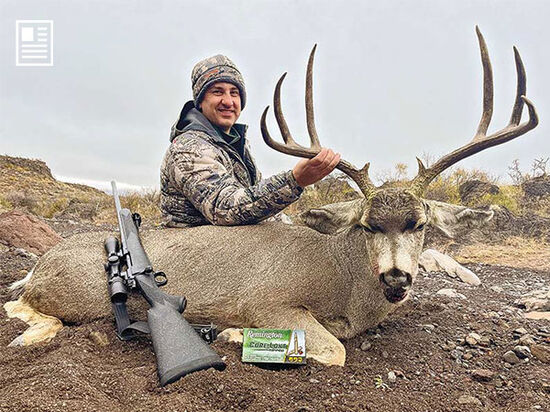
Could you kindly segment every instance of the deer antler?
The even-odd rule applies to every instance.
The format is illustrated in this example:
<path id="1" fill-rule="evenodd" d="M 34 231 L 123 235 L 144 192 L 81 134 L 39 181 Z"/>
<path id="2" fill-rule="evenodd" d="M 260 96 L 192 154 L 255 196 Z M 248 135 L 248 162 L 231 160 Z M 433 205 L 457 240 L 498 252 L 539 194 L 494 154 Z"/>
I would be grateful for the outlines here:
<path id="1" fill-rule="evenodd" d="M 430 167 L 426 168 L 421 160 L 417 158 L 419 169 L 417 176 L 411 182 L 411 190 L 420 196 L 433 179 L 445 170 L 461 160 L 490 147 L 505 143 L 526 133 L 538 125 L 538 117 L 533 103 L 526 98 L 526 74 L 521 58 L 517 49 L 513 47 L 517 74 L 517 91 L 514 105 L 509 123 L 506 127 L 488 136 L 486 134 L 491 120 L 493 109 L 493 82 L 491 65 L 485 41 L 477 25 L 476 31 L 479 42 L 483 71 L 483 113 L 476 134 L 471 142 L 443 157 Z M 529 120 L 519 125 L 524 102 L 528 106 Z"/>
<path id="2" fill-rule="evenodd" d="M 273 140 L 268 131 L 266 123 L 266 118 L 269 107 L 268 105 L 264 111 L 261 118 L 261 130 L 263 138 L 267 145 L 276 151 L 298 157 L 311 158 L 315 157 L 321 150 L 321 146 L 317 134 L 314 121 L 313 96 L 312 87 L 314 54 L 315 56 L 316 44 L 310 54 L 307 67 L 305 100 L 306 108 L 306 117 L 308 132 L 310 139 L 310 147 L 308 148 L 297 144 L 291 135 L 284 117 L 281 106 L 280 92 L 282 83 L 287 73 L 284 73 L 278 81 L 275 88 L 274 95 L 274 106 L 275 116 L 282 136 L 284 141 L 284 145 Z M 345 160 L 341 159 L 336 167 L 347 175 L 356 182 L 363 194 L 367 197 L 376 189 L 368 175 L 368 169 L 370 164 L 366 163 L 364 167 L 360 170 Z"/>

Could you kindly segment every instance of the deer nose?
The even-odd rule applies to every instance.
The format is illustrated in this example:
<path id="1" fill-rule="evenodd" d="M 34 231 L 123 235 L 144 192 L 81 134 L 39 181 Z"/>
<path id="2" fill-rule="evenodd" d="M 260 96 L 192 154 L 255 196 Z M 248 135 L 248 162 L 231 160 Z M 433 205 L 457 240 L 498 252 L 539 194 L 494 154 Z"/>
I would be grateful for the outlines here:
<path id="1" fill-rule="evenodd" d="M 394 268 L 382 274 L 381 275 L 381 280 L 389 287 L 397 289 L 397 288 L 406 289 L 410 287 L 412 283 L 412 276 L 408 273 L 404 272 L 396 268 Z"/>

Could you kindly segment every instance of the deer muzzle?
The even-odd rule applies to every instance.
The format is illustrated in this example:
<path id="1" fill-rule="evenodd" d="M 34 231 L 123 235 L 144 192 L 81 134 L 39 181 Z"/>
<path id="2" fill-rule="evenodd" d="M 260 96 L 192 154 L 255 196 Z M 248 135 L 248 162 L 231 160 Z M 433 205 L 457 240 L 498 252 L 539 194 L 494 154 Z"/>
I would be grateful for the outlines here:
<path id="1" fill-rule="evenodd" d="M 412 275 L 397 268 L 393 268 L 390 270 L 381 274 L 380 275 L 380 281 L 382 285 L 384 294 L 387 300 L 392 303 L 397 303 L 405 299 L 412 285 Z"/>

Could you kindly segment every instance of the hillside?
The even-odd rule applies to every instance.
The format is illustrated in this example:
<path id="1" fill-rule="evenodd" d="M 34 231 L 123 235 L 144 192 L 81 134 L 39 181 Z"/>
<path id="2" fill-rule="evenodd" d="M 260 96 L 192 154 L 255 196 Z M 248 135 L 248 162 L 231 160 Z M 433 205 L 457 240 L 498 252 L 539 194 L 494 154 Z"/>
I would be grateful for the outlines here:
<path id="1" fill-rule="evenodd" d="M 81 184 L 60 182 L 54 178 L 50 169 L 44 161 L 40 160 L 0 155 L 0 213 L 15 209 L 21 209 L 35 215 L 47 218 L 63 218 L 90 221 L 95 223 L 114 222 L 113 201 L 111 196 L 95 188 Z M 132 210 L 153 221 L 157 221 L 161 218 L 158 206 L 158 192 L 154 192 L 132 193 L 121 197 L 121 203 Z"/>
<path id="2" fill-rule="evenodd" d="M 65 183 L 55 179 L 46 163 L 40 160 L 20 158 L 3 155 L 0 158 L 0 212 L 16 208 L 23 208 L 34 214 L 50 218 L 59 214 L 72 215 L 83 218 L 92 218 L 99 210 L 103 204 L 109 201 L 109 196 L 105 193 L 91 187 L 79 184 Z"/>

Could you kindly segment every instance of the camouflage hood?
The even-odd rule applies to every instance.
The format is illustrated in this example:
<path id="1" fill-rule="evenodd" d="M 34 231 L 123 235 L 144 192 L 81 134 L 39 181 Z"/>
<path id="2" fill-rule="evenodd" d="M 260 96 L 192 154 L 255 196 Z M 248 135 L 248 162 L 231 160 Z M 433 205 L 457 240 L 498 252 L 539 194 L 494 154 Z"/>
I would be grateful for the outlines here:
<path id="1" fill-rule="evenodd" d="M 215 141 L 219 143 L 225 143 L 225 141 L 214 126 L 210 122 L 200 111 L 195 108 L 193 101 L 188 101 L 183 107 L 179 117 L 175 124 L 172 126 L 170 136 L 170 142 L 174 141 L 174 138 L 187 131 L 192 130 L 205 132 Z M 248 127 L 247 125 L 235 123 L 233 127 L 243 139 L 246 134 Z"/>

